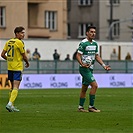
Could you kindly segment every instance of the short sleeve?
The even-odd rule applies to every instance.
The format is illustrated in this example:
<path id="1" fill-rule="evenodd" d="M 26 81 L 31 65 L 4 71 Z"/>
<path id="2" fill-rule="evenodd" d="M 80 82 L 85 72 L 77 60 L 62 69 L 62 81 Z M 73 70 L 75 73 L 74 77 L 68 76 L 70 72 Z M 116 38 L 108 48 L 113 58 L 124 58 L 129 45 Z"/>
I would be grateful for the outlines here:
<path id="1" fill-rule="evenodd" d="M 19 49 L 21 54 L 24 53 L 25 53 L 24 43 L 21 41 L 19 41 Z"/>

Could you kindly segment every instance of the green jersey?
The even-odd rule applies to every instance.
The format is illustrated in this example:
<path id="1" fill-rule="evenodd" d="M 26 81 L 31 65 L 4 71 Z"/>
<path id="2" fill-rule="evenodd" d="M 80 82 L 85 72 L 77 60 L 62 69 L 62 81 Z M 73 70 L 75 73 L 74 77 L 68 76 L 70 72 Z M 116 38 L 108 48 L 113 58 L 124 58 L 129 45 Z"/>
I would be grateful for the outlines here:
<path id="1" fill-rule="evenodd" d="M 87 38 L 83 39 L 79 45 L 78 50 L 79 53 L 82 54 L 82 59 L 83 59 L 88 56 L 91 57 L 92 61 L 92 63 L 90 67 L 90 69 L 93 69 L 94 64 L 95 60 L 95 55 L 98 54 L 98 46 L 96 42 L 97 41 L 92 40 L 92 42 L 89 42 Z"/>

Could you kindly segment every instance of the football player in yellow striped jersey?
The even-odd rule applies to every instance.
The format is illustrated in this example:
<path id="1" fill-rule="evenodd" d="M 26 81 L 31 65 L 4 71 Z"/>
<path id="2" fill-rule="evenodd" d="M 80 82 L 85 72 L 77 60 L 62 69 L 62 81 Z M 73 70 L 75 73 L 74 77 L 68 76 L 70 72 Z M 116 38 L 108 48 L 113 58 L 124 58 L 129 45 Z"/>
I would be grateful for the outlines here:
<path id="1" fill-rule="evenodd" d="M 19 86 L 22 79 L 23 63 L 24 60 L 25 62 L 25 67 L 27 68 L 29 67 L 29 63 L 25 53 L 24 44 L 22 40 L 23 39 L 25 34 L 25 30 L 24 27 L 20 26 L 18 27 L 16 27 L 14 31 L 15 35 L 15 38 L 13 38 L 7 41 L 1 54 L 1 57 L 7 61 L 8 77 L 8 81 L 9 79 L 11 83 L 11 87 L 9 101 L 7 105 L 6 104 L 6 109 L 10 112 L 17 112 L 20 110 L 16 108 L 15 108 L 13 104 L 17 97 L 18 93 Z"/>

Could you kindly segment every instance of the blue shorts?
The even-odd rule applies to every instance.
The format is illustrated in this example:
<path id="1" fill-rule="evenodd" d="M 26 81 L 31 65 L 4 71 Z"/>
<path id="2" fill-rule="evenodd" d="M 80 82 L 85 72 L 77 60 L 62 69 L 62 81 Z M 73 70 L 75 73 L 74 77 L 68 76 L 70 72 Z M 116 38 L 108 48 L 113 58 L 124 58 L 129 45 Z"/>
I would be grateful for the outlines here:
<path id="1" fill-rule="evenodd" d="M 20 71 L 14 71 L 8 70 L 8 80 L 12 81 L 11 82 L 15 80 L 20 81 L 22 80 L 22 72 Z"/>

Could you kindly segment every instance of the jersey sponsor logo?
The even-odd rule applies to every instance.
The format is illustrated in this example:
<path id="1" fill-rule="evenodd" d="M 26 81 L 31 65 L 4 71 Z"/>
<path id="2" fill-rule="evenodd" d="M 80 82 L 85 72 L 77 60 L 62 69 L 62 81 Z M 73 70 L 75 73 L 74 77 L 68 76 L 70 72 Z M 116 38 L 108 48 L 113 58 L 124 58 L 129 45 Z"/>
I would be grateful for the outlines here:
<path id="1" fill-rule="evenodd" d="M 13 58 L 9 58 L 6 60 L 10 61 L 13 61 Z"/>
<path id="2" fill-rule="evenodd" d="M 95 51 L 91 51 L 90 53 L 88 50 L 88 54 L 93 55 L 95 54 Z"/>
<path id="3" fill-rule="evenodd" d="M 87 46 L 86 48 L 87 52 L 89 50 L 96 50 L 96 46 Z"/>

